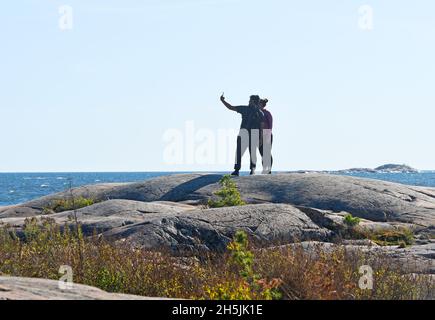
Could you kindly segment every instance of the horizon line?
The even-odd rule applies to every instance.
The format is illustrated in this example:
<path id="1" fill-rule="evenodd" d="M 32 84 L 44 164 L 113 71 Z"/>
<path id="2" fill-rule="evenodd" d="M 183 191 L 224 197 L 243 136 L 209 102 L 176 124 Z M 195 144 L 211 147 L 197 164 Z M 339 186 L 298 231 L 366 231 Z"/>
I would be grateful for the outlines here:
<path id="1" fill-rule="evenodd" d="M 165 171 L 151 170 L 149 171 L 0 171 L 0 174 L 34 174 L 38 173 L 45 174 L 57 174 L 84 173 L 170 173 L 219 173 L 232 172 L 232 170 L 219 170 L 215 171 L 209 170 L 197 170 L 199 171 L 191 170 Z M 297 169 L 293 170 L 273 170 L 272 173 L 284 173 L 307 172 L 336 172 L 350 170 L 350 169 Z M 419 172 L 434 172 L 435 169 L 415 169 Z M 249 170 L 242 170 L 239 172 L 249 172 Z M 258 168 L 258 172 L 262 171 Z"/>

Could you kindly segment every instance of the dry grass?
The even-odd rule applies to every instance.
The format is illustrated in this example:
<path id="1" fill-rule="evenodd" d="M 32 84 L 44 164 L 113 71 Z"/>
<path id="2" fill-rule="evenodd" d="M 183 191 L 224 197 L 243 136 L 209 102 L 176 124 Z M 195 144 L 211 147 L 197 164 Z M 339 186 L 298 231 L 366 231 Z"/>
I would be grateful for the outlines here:
<path id="1" fill-rule="evenodd" d="M 384 300 L 419 299 L 425 299 L 434 298 L 434 284 L 427 275 L 410 275 L 405 272 L 402 266 L 388 256 L 378 253 L 364 253 L 360 251 L 349 251 L 342 247 L 338 246 L 328 250 L 321 246 L 315 246 L 308 252 L 298 245 L 258 252 L 257 258 L 257 271 L 271 277 L 279 277 L 282 282 L 280 289 L 286 299 L 320 299 L 324 300 L 335 299 L 343 300 L 354 299 L 380 299 Z M 361 277 L 360 267 L 369 265 L 373 271 L 373 290 L 362 290 L 359 286 L 359 281 Z"/>
<path id="2" fill-rule="evenodd" d="M 62 233 L 60 228 L 48 220 L 40 227 L 33 221 L 28 221 L 24 234 L 24 239 L 19 239 L 5 227 L 0 230 L 0 272 L 7 275 L 56 279 L 61 278 L 58 272 L 60 265 L 70 265 L 74 271 L 74 282 L 95 286 L 107 291 L 150 296 L 201 299 L 268 299 L 272 298 L 293 299 L 422 299 L 433 298 L 434 287 L 427 277 L 404 275 L 400 265 L 396 265 L 388 258 L 381 256 L 366 257 L 362 254 L 345 252 L 341 248 L 326 252 L 320 247 L 310 253 L 297 246 L 263 250 L 249 249 L 235 240 L 227 253 L 193 258 L 177 258 L 165 253 L 154 252 L 135 249 L 126 244 L 116 244 L 107 242 L 96 236 L 86 239 L 79 233 L 68 231 Z M 358 271 L 362 264 L 370 264 L 375 272 L 373 290 L 361 290 L 358 286 L 360 275 Z"/>

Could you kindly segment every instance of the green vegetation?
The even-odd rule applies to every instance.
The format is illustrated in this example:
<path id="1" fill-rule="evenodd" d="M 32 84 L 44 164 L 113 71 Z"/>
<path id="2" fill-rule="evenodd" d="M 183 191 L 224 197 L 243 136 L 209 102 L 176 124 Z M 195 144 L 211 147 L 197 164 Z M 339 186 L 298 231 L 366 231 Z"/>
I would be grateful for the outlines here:
<path id="1" fill-rule="evenodd" d="M 401 247 L 405 247 L 413 244 L 415 240 L 412 230 L 405 228 L 397 228 L 392 230 L 388 229 L 385 229 L 368 232 L 365 233 L 365 236 L 379 245 L 384 246 L 395 246 L 397 245 Z"/>
<path id="2" fill-rule="evenodd" d="M 360 224 L 361 220 L 359 217 L 353 217 L 352 214 L 347 214 L 344 218 L 343 222 L 349 227 L 353 228 L 354 227 Z"/>
<path id="3" fill-rule="evenodd" d="M 6 227 L 0 228 L 0 274 L 16 276 L 59 279 L 59 268 L 62 264 L 71 266 L 74 272 L 74 282 L 98 287 L 106 291 L 159 297 L 202 299 L 270 299 L 274 298 L 289 299 L 424 299 L 433 298 L 434 287 L 429 278 L 423 275 L 406 275 L 402 265 L 383 255 L 368 256 L 361 252 L 348 252 L 339 247 L 325 250 L 321 246 L 307 253 L 300 245 L 280 247 L 273 249 L 258 249 L 251 247 L 245 233 L 238 232 L 226 252 L 181 259 L 164 252 L 147 251 L 134 248 L 126 243 L 112 243 L 94 235 L 86 239 L 82 234 L 78 224 L 77 228 L 59 227 L 48 218 L 41 221 L 34 219 L 27 220 L 24 232 L 17 235 L 11 228 Z M 374 290 L 361 290 L 358 285 L 360 277 L 359 267 L 366 264 L 374 269 Z"/>
<path id="4" fill-rule="evenodd" d="M 402 248 L 412 245 L 415 241 L 413 232 L 410 228 L 399 227 L 392 229 L 387 229 L 367 230 L 363 228 L 355 228 L 361 223 L 361 219 L 357 217 L 353 217 L 351 214 L 347 214 L 343 221 L 347 228 L 341 232 L 341 236 L 345 238 L 352 239 L 368 239 L 381 246 L 398 246 Z"/>
<path id="5" fill-rule="evenodd" d="M 235 206 L 241 206 L 246 204 L 242 199 L 239 191 L 236 184 L 232 179 L 230 175 L 225 175 L 220 181 L 222 188 L 214 194 L 220 198 L 217 200 L 208 200 L 208 206 L 212 208 L 228 207 Z"/>
<path id="6" fill-rule="evenodd" d="M 91 198 L 79 197 L 75 198 L 73 197 L 70 199 L 58 199 L 51 202 L 49 206 L 48 206 L 43 209 L 43 213 L 46 214 L 57 213 L 71 210 L 75 210 L 95 204 L 96 202 L 95 200 Z"/>
<path id="7" fill-rule="evenodd" d="M 248 250 L 248 238 L 246 233 L 242 231 L 238 231 L 235 235 L 234 240 L 227 246 L 230 254 L 228 261 L 229 265 L 234 267 L 238 272 L 241 278 L 234 281 L 227 280 L 212 287 L 206 287 L 207 294 L 210 299 L 223 300 L 247 300 L 260 299 L 264 300 L 281 299 L 281 294 L 278 289 L 280 283 L 280 279 L 272 279 L 270 282 L 254 272 L 254 254 Z"/>

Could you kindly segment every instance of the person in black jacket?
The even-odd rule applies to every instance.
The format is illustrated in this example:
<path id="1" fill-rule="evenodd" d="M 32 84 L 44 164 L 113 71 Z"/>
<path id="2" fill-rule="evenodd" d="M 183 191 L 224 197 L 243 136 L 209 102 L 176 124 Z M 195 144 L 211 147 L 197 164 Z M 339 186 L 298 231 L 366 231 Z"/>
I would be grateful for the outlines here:
<path id="1" fill-rule="evenodd" d="M 234 168 L 233 176 L 238 176 L 241 168 L 241 160 L 247 148 L 249 147 L 250 159 L 250 174 L 254 175 L 255 173 L 257 157 L 256 156 L 256 152 L 259 147 L 261 126 L 264 118 L 264 115 L 260 107 L 260 97 L 257 95 L 252 95 L 248 105 L 237 106 L 233 106 L 226 101 L 223 93 L 220 99 L 223 104 L 230 110 L 240 113 L 242 117 L 242 120 L 239 134 L 237 140 L 236 162 Z"/>

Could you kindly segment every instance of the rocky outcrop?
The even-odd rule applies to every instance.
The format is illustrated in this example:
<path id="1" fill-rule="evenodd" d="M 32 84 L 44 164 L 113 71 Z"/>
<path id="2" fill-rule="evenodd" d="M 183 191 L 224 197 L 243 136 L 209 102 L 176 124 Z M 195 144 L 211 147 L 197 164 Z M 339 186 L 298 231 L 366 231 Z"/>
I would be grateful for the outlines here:
<path id="1" fill-rule="evenodd" d="M 402 266 L 403 270 L 409 273 L 420 273 L 435 275 L 435 243 L 424 245 L 418 245 L 405 248 L 399 248 L 396 246 L 378 246 L 372 243 L 361 243 L 361 241 L 349 241 L 338 244 L 314 241 L 308 241 L 279 247 L 285 249 L 286 247 L 297 248 L 301 248 L 311 254 L 315 254 L 318 252 L 326 252 L 338 249 L 339 248 L 358 255 L 365 254 L 369 257 L 373 257 L 376 255 L 381 255 L 385 258 L 387 257 Z"/>
<path id="2" fill-rule="evenodd" d="M 388 164 L 380 166 L 374 169 L 378 172 L 389 173 L 418 173 L 418 170 L 411 167 L 407 165 L 403 164 L 402 165 L 398 164 Z"/>
<path id="3" fill-rule="evenodd" d="M 297 241 L 312 240 L 327 241 L 332 237 L 333 232 L 317 225 L 302 211 L 290 205 L 282 204 L 272 204 L 250 205 L 239 207 L 208 209 L 195 209 L 189 205 L 161 203 L 146 203 L 129 200 L 110 200 L 80 209 L 75 212 L 70 211 L 48 215 L 51 219 L 61 226 L 66 224 L 73 225 L 75 216 L 81 225 L 85 235 L 92 235 L 95 231 L 108 239 L 127 241 L 138 247 L 150 249 L 168 248 L 175 252 L 186 252 L 209 250 L 215 251 L 224 250 L 237 230 L 244 230 L 260 245 L 283 244 Z M 0 219 L 1 222 L 14 228 L 20 236 L 26 217 Z M 35 216 L 41 221 L 48 216 Z"/>
<path id="4" fill-rule="evenodd" d="M 0 300 L 157 300 L 157 298 L 150 298 L 132 295 L 108 293 L 102 290 L 92 287 L 73 283 L 71 288 L 60 289 L 58 281 L 52 280 L 33 278 L 11 277 L 6 277 L 0 276 Z"/>
<path id="5" fill-rule="evenodd" d="M 395 222 L 410 223 L 424 227 L 435 225 L 435 189 L 409 186 L 389 182 L 344 176 L 315 173 L 299 174 L 287 174 L 254 176 L 237 178 L 236 182 L 244 199 L 251 204 L 262 203 L 281 203 L 337 212 L 348 212 L 355 216 L 378 222 Z M 181 202 L 193 204 L 205 203 L 219 187 L 218 182 L 222 175 L 198 174 L 186 174 L 160 177 L 139 183 L 121 184 L 108 184 L 80 187 L 73 190 L 74 196 L 90 197 L 102 201 L 112 199 L 122 199 L 146 202 L 161 201 Z M 70 191 L 37 199 L 21 205 L 0 209 L 0 218 L 37 215 L 41 213 L 43 208 L 49 205 L 53 200 L 70 196 Z"/>
<path id="6" fill-rule="evenodd" d="M 371 168 L 353 168 L 344 170 L 340 170 L 337 172 L 342 173 L 418 173 L 419 171 L 407 165 L 393 164 L 386 164 L 373 169 Z"/>
<path id="7" fill-rule="evenodd" d="M 126 239 L 147 248 L 169 247 L 175 251 L 191 251 L 202 250 L 223 251 L 238 230 L 244 230 L 259 245 L 268 246 L 272 244 L 287 243 L 309 239 L 313 240 L 326 241 L 331 238 L 332 232 L 313 223 L 309 217 L 293 206 L 281 204 L 265 204 L 261 205 L 251 205 L 240 207 L 194 210 L 174 216 L 167 216 L 162 218 L 149 220 L 135 225 L 114 229 L 103 234 L 106 238 L 117 239 Z"/>
<path id="8" fill-rule="evenodd" d="M 220 187 L 219 182 L 222 176 L 213 174 L 186 174 L 160 177 L 139 183 L 105 184 L 80 187 L 67 192 L 48 196 L 19 205 L 0 208 L 0 224 L 10 225 L 20 236 L 26 217 L 50 218 L 61 226 L 73 224 L 75 216 L 81 224 L 86 235 L 91 235 L 95 231 L 109 240 L 127 242 L 139 248 L 156 249 L 166 248 L 175 253 L 203 251 L 219 251 L 224 249 L 237 230 L 245 230 L 255 242 L 264 247 L 287 245 L 297 242 L 317 241 L 327 247 L 345 227 L 343 217 L 349 213 L 362 219 L 359 227 L 369 230 L 393 229 L 398 226 L 411 228 L 418 236 L 415 246 L 404 249 L 389 247 L 393 257 L 405 263 L 405 257 L 411 257 L 411 262 L 434 261 L 435 215 L 435 189 L 402 185 L 397 183 L 320 173 L 292 173 L 284 174 L 241 177 L 234 179 L 242 196 L 250 204 L 245 206 L 213 209 L 208 209 L 203 206 Z M 91 198 L 100 202 L 80 210 L 43 215 L 44 209 L 57 199 L 64 199 L 72 196 Z M 362 241 L 358 245 L 346 243 L 338 244 L 352 248 L 362 247 L 368 250 L 381 250 Z M 433 266 L 425 270 L 434 271 Z"/>

